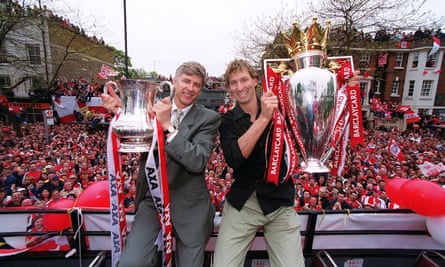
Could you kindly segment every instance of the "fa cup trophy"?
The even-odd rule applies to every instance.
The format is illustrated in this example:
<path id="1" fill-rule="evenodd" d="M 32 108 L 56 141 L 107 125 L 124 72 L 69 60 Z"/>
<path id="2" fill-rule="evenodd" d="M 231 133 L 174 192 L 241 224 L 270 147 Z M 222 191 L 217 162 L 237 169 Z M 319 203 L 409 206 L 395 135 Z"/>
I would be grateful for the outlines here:
<path id="1" fill-rule="evenodd" d="M 348 78 L 352 76 L 352 57 L 341 57 L 349 60 L 332 60 L 336 63 L 349 61 L 347 67 L 337 65 L 334 72 L 326 68 L 327 64 L 326 46 L 330 24 L 328 21 L 324 30 L 318 23 L 315 17 L 306 31 L 301 31 L 295 22 L 290 35 L 282 33 L 284 43 L 291 58 L 291 65 L 295 65 L 294 71 L 288 72 L 281 77 L 284 97 L 278 98 L 285 103 L 281 106 L 282 112 L 285 116 L 293 145 L 298 148 L 302 161 L 300 165 L 302 171 L 310 173 L 327 173 L 332 170 L 325 164 L 327 159 L 331 157 L 336 150 L 335 148 L 341 139 L 348 138 L 350 115 L 347 105 L 350 104 L 349 88 L 346 84 Z M 286 68 L 282 68 L 285 59 L 277 59 L 281 64 L 273 71 L 282 73 Z M 360 107 L 354 113 L 362 113 L 359 103 L 355 107 Z M 361 92 L 358 88 L 358 99 Z M 341 74 L 337 70 L 341 68 Z"/>
<path id="2" fill-rule="evenodd" d="M 149 115 L 149 111 L 156 100 L 162 97 L 171 95 L 173 90 L 172 85 L 168 82 L 163 82 L 158 86 L 153 81 L 142 80 L 124 79 L 126 80 L 112 81 L 105 84 L 104 89 L 105 94 L 108 87 L 111 86 L 118 89 L 122 102 L 122 109 L 118 116 L 116 121 L 111 126 L 113 131 L 120 141 L 119 151 L 123 153 L 138 152 L 148 152 L 152 141 L 154 128 Z"/>

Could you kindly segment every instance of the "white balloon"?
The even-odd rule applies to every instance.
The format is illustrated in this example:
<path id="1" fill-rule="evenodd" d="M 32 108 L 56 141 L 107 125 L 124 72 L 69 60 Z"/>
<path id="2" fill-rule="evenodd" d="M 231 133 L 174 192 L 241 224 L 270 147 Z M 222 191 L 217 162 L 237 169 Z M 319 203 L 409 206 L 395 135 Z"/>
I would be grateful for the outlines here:
<path id="1" fill-rule="evenodd" d="M 428 231 L 436 242 L 442 245 L 445 245 L 445 216 L 441 216 L 439 217 L 427 217 L 426 222 L 426 226 Z"/>

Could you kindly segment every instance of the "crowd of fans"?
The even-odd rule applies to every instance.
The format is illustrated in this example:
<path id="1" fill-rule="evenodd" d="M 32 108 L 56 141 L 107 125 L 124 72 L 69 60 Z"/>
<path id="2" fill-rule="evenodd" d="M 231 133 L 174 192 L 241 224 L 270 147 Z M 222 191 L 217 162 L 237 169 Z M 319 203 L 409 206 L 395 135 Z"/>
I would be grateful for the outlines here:
<path id="1" fill-rule="evenodd" d="M 94 131 L 89 131 L 90 125 L 81 123 L 53 125 L 50 131 L 50 142 L 46 143 L 46 139 L 43 123 L 32 123 L 22 124 L 23 137 L 19 138 L 11 127 L 1 122 L 0 127 L 0 208 L 23 206 L 46 206 L 50 203 L 62 198 L 78 198 L 80 193 L 93 183 L 107 179 L 106 152 L 107 126 Z M 436 129 L 418 128 L 405 131 L 366 130 L 366 145 L 357 151 L 349 150 L 342 175 L 324 174 L 315 175 L 297 172 L 292 176 L 295 186 L 295 209 L 299 211 L 310 210 L 377 209 L 398 208 L 397 203 L 393 203 L 385 191 L 385 183 L 388 179 L 405 178 L 415 178 L 426 179 L 445 185 L 445 172 L 432 176 L 425 176 L 418 166 L 427 160 L 435 164 L 445 163 L 445 143 Z M 221 213 L 225 195 L 229 190 L 234 179 L 232 170 L 226 164 L 217 138 L 216 145 L 206 169 L 206 179 L 216 211 Z M 124 204 L 129 211 L 133 210 L 136 191 L 134 183 L 138 172 L 139 154 L 122 154 L 122 169 L 124 173 L 126 195 Z M 398 143 L 405 156 L 404 161 L 398 161 L 388 151 L 388 143 L 391 138 Z"/>
<path id="2" fill-rule="evenodd" d="M 106 45 L 102 38 L 98 39 L 95 35 L 91 36 L 87 35 L 86 31 L 81 27 L 73 23 L 67 18 L 60 16 L 56 14 L 51 10 L 47 9 L 47 5 L 39 6 L 35 5 L 31 6 L 30 5 L 22 6 L 19 1 L 7 1 L 3 4 L 7 15 L 12 18 L 17 17 L 37 17 L 44 16 L 58 23 L 62 26 L 76 33 L 86 37 L 92 41 L 102 45 Z"/>
<path id="3" fill-rule="evenodd" d="M 5 121 L 0 122 L 0 207 L 29 206 L 46 206 L 51 202 L 61 198 L 76 198 L 92 183 L 107 179 L 106 152 L 106 140 L 108 124 L 102 124 L 110 118 L 96 118 L 94 112 L 90 112 L 90 117 L 85 114 L 74 123 L 52 125 L 47 137 L 43 123 L 21 123 L 21 136 Z M 429 128 L 426 121 L 424 127 L 414 127 L 403 132 L 395 130 L 389 131 L 376 129 L 366 130 L 366 145 L 357 151 L 349 150 L 342 175 L 295 173 L 291 176 L 295 185 L 295 209 L 299 211 L 306 210 L 372 208 L 398 208 L 385 193 L 385 181 L 399 177 L 429 179 L 444 185 L 445 181 L 442 175 L 425 177 L 418 166 L 427 160 L 435 164 L 445 163 L 444 144 L 437 128 Z M 217 211 L 221 213 L 225 195 L 229 190 L 234 179 L 232 170 L 225 163 L 224 157 L 217 138 L 216 145 L 206 169 L 206 179 L 211 197 Z M 65 81 L 57 80 L 54 85 L 57 89 L 54 95 L 56 103 L 59 96 L 76 96 L 78 101 L 88 101 L 93 97 L 99 97 L 104 88 L 97 82 L 79 78 Z M 133 210 L 136 191 L 134 182 L 138 174 L 139 154 L 122 154 L 122 159 L 126 194 L 125 205 L 128 210 Z M 388 143 L 390 139 L 396 140 L 405 156 L 405 161 L 397 161 L 388 151 Z M 382 103 L 383 110 L 393 112 L 393 117 L 400 117 L 404 114 L 396 103 Z M 219 111 L 224 114 L 231 105 L 225 102 Z M 95 127 L 100 123 L 103 127 Z"/>
<path id="4" fill-rule="evenodd" d="M 381 29 L 376 31 L 375 33 L 371 33 L 357 30 L 353 31 L 356 35 L 353 35 L 353 41 L 360 42 L 360 41 L 373 42 L 410 42 L 427 40 L 430 41 L 433 35 L 434 36 L 440 39 L 445 37 L 445 35 L 440 28 L 434 29 L 423 28 L 425 29 L 419 28 L 415 31 L 406 32 L 399 29 L 389 30 L 391 29 Z M 335 28 L 331 30 L 329 39 L 334 40 L 342 40 L 346 38 L 346 32 L 341 28 Z"/>

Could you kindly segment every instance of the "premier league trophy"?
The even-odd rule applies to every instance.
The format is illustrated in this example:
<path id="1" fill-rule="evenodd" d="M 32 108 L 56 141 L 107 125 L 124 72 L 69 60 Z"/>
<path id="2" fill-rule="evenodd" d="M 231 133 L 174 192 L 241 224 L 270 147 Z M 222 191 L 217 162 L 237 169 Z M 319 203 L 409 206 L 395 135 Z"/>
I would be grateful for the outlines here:
<path id="1" fill-rule="evenodd" d="M 285 107 L 286 119 L 290 125 L 293 142 L 299 149 L 303 162 L 301 162 L 301 168 L 304 172 L 313 173 L 327 173 L 331 170 L 325 164 L 325 160 L 330 157 L 333 151 L 332 138 L 334 128 L 336 123 L 337 106 L 337 79 L 336 74 L 323 67 L 326 59 L 326 46 L 330 24 L 328 22 L 323 30 L 318 23 L 315 17 L 306 32 L 301 31 L 294 22 L 291 34 L 282 33 L 283 39 L 290 56 L 295 64 L 295 72 L 289 76 L 289 80 L 286 83 L 286 102 Z"/>
<path id="2" fill-rule="evenodd" d="M 303 141 L 296 143 L 302 145 L 300 151 L 304 161 L 301 166 L 305 172 L 314 173 L 325 173 L 329 172 L 329 168 L 325 166 L 322 157 L 329 148 L 331 132 L 334 124 L 335 105 L 337 84 L 335 74 L 326 69 L 322 69 L 323 60 L 326 60 L 326 44 L 328 36 L 329 26 L 329 22 L 324 30 L 321 29 L 315 18 L 305 33 L 301 31 L 294 22 L 291 37 L 283 33 L 283 38 L 290 56 L 295 60 L 296 72 L 290 77 L 288 97 L 287 113 L 291 120 L 297 124 L 293 128 L 293 137 L 297 140 L 301 139 Z"/>

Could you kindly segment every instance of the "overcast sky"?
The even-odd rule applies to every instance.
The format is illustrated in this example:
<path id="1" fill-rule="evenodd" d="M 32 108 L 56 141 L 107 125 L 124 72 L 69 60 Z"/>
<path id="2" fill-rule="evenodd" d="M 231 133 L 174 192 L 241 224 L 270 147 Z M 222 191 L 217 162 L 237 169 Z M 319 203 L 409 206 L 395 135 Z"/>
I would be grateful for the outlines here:
<path id="1" fill-rule="evenodd" d="M 242 31 L 245 24 L 250 25 L 254 19 L 265 14 L 277 13 L 282 6 L 294 8 L 307 0 L 223 0 L 219 1 L 207 0 L 161 0 L 157 1 L 137 0 L 126 0 L 127 16 L 127 38 L 128 52 L 134 67 L 157 72 L 167 76 L 173 73 L 178 65 L 185 61 L 194 60 L 201 62 L 207 69 L 209 75 L 214 76 L 222 75 L 227 63 L 235 58 L 236 31 Z M 91 32 L 104 39 L 107 43 L 125 52 L 123 0 L 76 0 L 48 1 L 42 0 L 42 4 L 46 3 L 60 14 L 64 14 Z M 442 0 L 427 0 L 427 8 L 435 10 L 445 17 L 445 5 Z"/>

